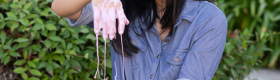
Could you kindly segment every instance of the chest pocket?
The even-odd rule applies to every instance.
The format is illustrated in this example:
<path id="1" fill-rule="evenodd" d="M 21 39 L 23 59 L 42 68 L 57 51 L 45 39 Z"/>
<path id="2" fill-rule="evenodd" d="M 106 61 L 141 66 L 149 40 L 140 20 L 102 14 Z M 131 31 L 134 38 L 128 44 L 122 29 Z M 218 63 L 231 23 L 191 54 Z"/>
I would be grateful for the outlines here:
<path id="1" fill-rule="evenodd" d="M 129 60 L 127 64 L 126 62 L 126 66 L 128 67 L 132 67 L 131 68 L 135 69 L 139 68 L 140 61 L 141 61 L 148 48 L 147 49 L 148 45 L 147 47 L 147 42 L 145 41 L 145 37 L 143 36 L 139 36 L 131 30 L 129 31 L 130 43 L 131 43 L 136 47 L 139 49 L 138 53 L 132 53 L 132 52 L 130 53 L 131 55 L 129 59 L 127 60 Z"/>
<path id="2" fill-rule="evenodd" d="M 146 51 L 147 49 L 147 42 L 143 32 L 140 26 L 134 25 L 136 26 L 131 26 L 129 30 L 129 34 L 131 41 L 130 42 L 139 49 L 138 53 L 142 53 Z"/>
<path id="3" fill-rule="evenodd" d="M 167 62 L 172 65 L 177 66 L 178 66 L 182 65 L 187 55 L 188 50 L 187 52 L 187 50 L 183 51 L 176 51 L 175 53 L 171 54 L 170 53 L 167 59 Z"/>
<path id="4" fill-rule="evenodd" d="M 147 51 L 147 43 L 144 38 L 145 37 L 135 35 L 133 36 L 131 36 L 131 41 L 130 42 L 139 49 L 138 53 L 142 53 Z"/>
<path id="5" fill-rule="evenodd" d="M 188 53 L 187 52 L 189 51 L 185 50 L 183 51 L 176 51 L 175 53 L 169 54 L 168 55 L 167 59 L 167 63 L 171 65 L 170 66 L 164 76 L 165 79 L 168 80 L 175 80 L 179 78 L 180 68 L 181 70 L 182 64 L 183 64 Z"/>

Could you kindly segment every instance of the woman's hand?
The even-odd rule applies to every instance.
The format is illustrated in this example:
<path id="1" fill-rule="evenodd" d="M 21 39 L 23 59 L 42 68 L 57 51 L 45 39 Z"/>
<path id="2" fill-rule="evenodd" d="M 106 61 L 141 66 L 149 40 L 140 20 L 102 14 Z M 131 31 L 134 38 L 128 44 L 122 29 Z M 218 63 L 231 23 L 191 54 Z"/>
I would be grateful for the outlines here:
<path id="1" fill-rule="evenodd" d="M 119 34 L 123 34 L 125 29 L 125 24 L 128 25 L 129 23 L 129 22 L 124 13 L 123 7 L 121 1 L 119 0 L 92 0 L 93 9 L 94 25 L 94 30 L 96 34 L 100 34 L 99 33 L 102 28 L 102 35 L 104 40 L 106 40 L 108 38 L 108 34 L 110 39 L 110 40 L 114 39 L 116 35 L 116 17 L 119 21 L 118 22 L 118 30 Z"/>

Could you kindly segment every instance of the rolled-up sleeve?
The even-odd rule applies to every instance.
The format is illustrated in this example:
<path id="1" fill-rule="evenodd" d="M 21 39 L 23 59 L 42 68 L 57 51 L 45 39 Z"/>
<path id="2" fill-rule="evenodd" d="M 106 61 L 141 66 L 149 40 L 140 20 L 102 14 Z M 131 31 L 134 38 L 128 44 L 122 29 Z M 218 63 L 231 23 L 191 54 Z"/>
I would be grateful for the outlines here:
<path id="1" fill-rule="evenodd" d="M 86 25 L 90 24 L 93 20 L 93 13 L 92 4 L 90 3 L 83 8 L 79 18 L 77 19 L 79 20 L 74 20 L 67 18 L 66 19 L 69 23 L 71 27 L 80 27 L 82 25 Z"/>
<path id="2" fill-rule="evenodd" d="M 195 36 L 193 44 L 186 57 L 180 70 L 179 79 L 176 80 L 211 80 L 213 77 L 215 73 L 220 61 L 224 50 L 226 38 L 227 26 L 227 21 L 223 13 L 221 12 L 220 12 L 216 14 L 204 24 L 202 28 L 195 33 Z"/>

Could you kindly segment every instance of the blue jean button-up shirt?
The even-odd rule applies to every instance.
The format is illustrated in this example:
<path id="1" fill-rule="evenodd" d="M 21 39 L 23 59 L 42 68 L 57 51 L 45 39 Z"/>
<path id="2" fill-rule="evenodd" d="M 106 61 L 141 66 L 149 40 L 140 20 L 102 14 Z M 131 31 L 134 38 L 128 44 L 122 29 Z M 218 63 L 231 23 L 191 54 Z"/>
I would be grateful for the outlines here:
<path id="1" fill-rule="evenodd" d="M 127 80 L 192 80 L 211 80 L 214 75 L 222 56 L 224 50 L 226 38 L 227 28 L 227 21 L 225 16 L 223 12 L 219 10 L 216 6 L 211 3 L 204 1 L 200 1 L 186 0 L 186 2 L 182 12 L 175 25 L 173 28 L 173 33 L 161 41 L 160 37 L 157 31 L 155 26 L 150 29 L 146 31 L 140 36 L 136 35 L 131 28 L 129 28 L 131 43 L 140 49 L 139 54 L 134 54 L 129 58 L 124 58 L 125 66 L 125 76 Z M 93 26 L 93 16 L 91 4 L 88 4 L 83 10 L 78 20 L 76 21 L 69 19 L 67 19 L 72 27 L 78 27 L 84 25 Z M 112 71 L 114 77 L 117 69 L 117 80 L 123 80 L 122 73 L 122 58 L 120 54 L 116 54 L 115 50 L 111 47 L 111 56 L 112 62 L 116 61 L 117 68 L 113 67 Z M 142 33 L 141 30 L 146 28 L 147 26 L 139 22 L 141 21 L 135 21 L 136 25 L 128 27 L 135 27 L 136 33 Z M 139 27 L 140 24 L 143 27 Z"/>

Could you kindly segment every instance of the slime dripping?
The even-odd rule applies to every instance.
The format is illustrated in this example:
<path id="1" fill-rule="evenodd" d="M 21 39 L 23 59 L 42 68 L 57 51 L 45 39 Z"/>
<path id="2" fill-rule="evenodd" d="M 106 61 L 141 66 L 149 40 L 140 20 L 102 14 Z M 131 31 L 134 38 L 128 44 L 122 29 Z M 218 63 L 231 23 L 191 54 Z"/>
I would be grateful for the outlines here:
<path id="1" fill-rule="evenodd" d="M 119 21 L 119 27 L 118 31 L 120 35 L 121 39 L 122 55 L 122 65 L 123 73 L 122 75 L 125 80 L 124 70 L 125 72 L 124 65 L 124 57 L 123 44 L 122 35 L 124 32 L 125 23 L 127 26 L 129 23 L 129 22 L 126 17 L 123 10 L 122 5 L 120 0 L 101 0 L 102 3 L 99 3 L 100 1 L 96 3 L 93 2 L 97 0 L 92 0 L 93 17 L 94 27 L 94 31 L 96 35 L 96 39 L 97 55 L 97 59 L 98 63 L 97 64 L 97 69 L 94 77 L 96 80 L 96 75 L 99 74 L 99 52 L 97 51 L 99 50 L 98 45 L 98 36 L 101 29 L 102 29 L 102 36 L 105 42 L 104 44 L 105 46 L 104 53 L 104 80 L 106 79 L 106 40 L 108 37 L 109 34 L 109 40 L 116 39 L 116 31 L 115 22 L 113 18 L 117 18 Z M 114 6 L 113 7 L 109 7 L 109 4 L 113 2 L 114 4 Z M 119 3 L 120 5 L 117 10 L 117 6 Z M 116 62 L 115 64 L 116 71 L 117 73 Z M 117 78 L 117 74 L 116 73 L 115 79 Z M 106 23 L 108 22 L 106 21 L 112 21 L 110 22 Z M 99 77 L 101 80 L 100 76 L 100 74 Z M 101 73 L 102 76 L 103 73 Z M 103 72 L 102 70 L 100 71 Z M 97 5 L 94 5 L 95 4 Z"/>

